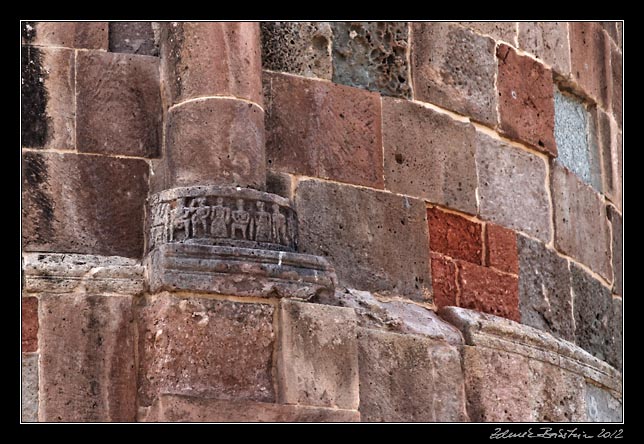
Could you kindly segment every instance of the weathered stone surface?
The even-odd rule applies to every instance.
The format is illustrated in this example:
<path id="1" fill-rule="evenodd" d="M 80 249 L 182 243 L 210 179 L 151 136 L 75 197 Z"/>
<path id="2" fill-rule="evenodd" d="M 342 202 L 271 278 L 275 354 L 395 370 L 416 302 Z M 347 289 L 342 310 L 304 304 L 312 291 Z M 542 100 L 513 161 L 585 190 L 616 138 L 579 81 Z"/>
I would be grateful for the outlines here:
<path id="1" fill-rule="evenodd" d="M 412 23 L 413 39 L 411 58 L 415 99 L 436 104 L 492 126 L 497 123 L 497 100 L 495 84 L 496 65 L 495 44 L 493 40 L 456 25 L 444 22 Z"/>
<path id="2" fill-rule="evenodd" d="M 498 76 L 497 81 L 499 97 L 500 130 L 510 138 L 522 141 L 551 156 L 557 156 L 557 149 L 554 134 L 554 107 L 552 74 L 550 70 L 530 57 L 521 55 L 507 45 L 501 45 L 497 48 L 498 68 Z"/>
<path id="3" fill-rule="evenodd" d="M 280 338 L 278 359 L 279 389 L 279 399 L 281 403 L 339 408 L 351 410 L 357 410 L 360 401 L 359 390 L 357 343 L 356 335 L 357 323 L 354 309 L 284 300 L 280 304 Z"/>
<path id="4" fill-rule="evenodd" d="M 605 208 L 599 196 L 591 188 L 584 184 L 571 172 L 553 161 L 551 172 L 551 181 L 554 212 L 554 222 L 555 234 L 554 239 L 555 247 L 560 251 L 578 260 L 606 279 L 610 279 L 612 274 L 610 260 L 610 235 Z"/>
<path id="5" fill-rule="evenodd" d="M 457 260 L 458 272 L 458 285 L 460 289 L 459 306 L 472 309 L 518 321 L 520 317 L 518 295 L 518 278 L 509 274 L 501 273 L 493 269 Z"/>
<path id="6" fill-rule="evenodd" d="M 515 230 L 521 231 L 546 242 L 551 238 L 550 206 L 546 188 L 546 166 L 544 161 L 537 156 L 478 132 L 476 159 L 478 174 L 478 189 L 480 205 L 479 213 L 482 218 Z"/>
<path id="7" fill-rule="evenodd" d="M 623 359 L 623 314 L 622 299 L 617 297 L 612 297 L 612 315 L 613 313 L 609 343 L 613 342 L 608 351 L 608 362 L 613 362 L 615 367 L 621 370 L 623 369 L 622 365 Z"/>
<path id="8" fill-rule="evenodd" d="M 617 350 L 621 342 L 621 320 L 616 321 L 616 311 L 613 306 L 611 291 L 575 264 L 571 263 L 571 267 L 573 303 L 573 308 L 575 319 L 575 343 L 598 358 L 607 362 L 616 368 L 621 370 L 621 353 Z"/>
<path id="9" fill-rule="evenodd" d="M 585 400 L 587 421 L 594 422 L 623 422 L 622 408 L 622 404 L 619 400 L 612 396 L 608 390 L 599 387 L 592 384 L 586 384 L 585 391 Z"/>
<path id="10" fill-rule="evenodd" d="M 24 152 L 22 160 L 22 213 L 23 251 L 86 253 L 140 257 L 143 251 L 143 208 L 147 191 L 148 165 L 144 160 L 70 154 Z"/>
<path id="11" fill-rule="evenodd" d="M 611 109 L 619 128 L 622 129 L 623 85 L 623 68 L 622 53 L 614 46 L 610 44 L 611 70 Z"/>
<path id="12" fill-rule="evenodd" d="M 453 213 L 446 212 L 434 207 L 427 209 L 427 215 L 429 231 L 429 242 L 431 251 L 443 254 L 456 259 L 460 259 L 480 265 L 482 262 L 482 224 L 475 222 Z"/>
<path id="13" fill-rule="evenodd" d="M 201 291 L 238 296 L 277 298 L 287 297 L 307 300 L 317 296 L 323 297 L 333 292 L 336 281 L 334 270 L 325 259 L 318 256 L 288 252 L 225 246 L 216 246 L 192 244 L 162 244 L 154 249 L 148 258 L 149 284 L 152 292 L 181 290 L 188 291 Z"/>
<path id="14" fill-rule="evenodd" d="M 603 173 L 602 190 L 606 196 L 617 208 L 621 208 L 622 194 L 622 152 L 621 133 L 607 113 L 598 108 L 594 108 L 591 114 L 591 119 L 594 138 L 597 144 L 601 159 L 601 168 Z"/>
<path id="15" fill-rule="evenodd" d="M 429 300 L 431 291 L 431 283 L 426 213 L 425 206 L 422 201 L 373 190 L 314 180 L 300 180 L 297 186 L 295 205 L 299 219 L 299 252 L 326 256 L 336 270 L 340 282 L 354 288 L 422 300 Z"/>
<path id="16" fill-rule="evenodd" d="M 159 47 L 158 36 L 154 31 L 155 24 L 151 22 L 109 22 L 109 51 L 113 52 L 138 54 L 154 56 L 158 56 L 159 52 Z"/>
<path id="17" fill-rule="evenodd" d="M 555 136 L 558 153 L 558 161 L 573 172 L 586 183 L 590 185 L 598 192 L 602 192 L 602 181 L 599 151 L 592 127 L 592 118 L 583 103 L 575 97 L 563 94 L 555 88 L 554 94 L 555 112 Z"/>
<path id="18" fill-rule="evenodd" d="M 22 297 L 21 301 L 22 345 L 22 352 L 34 352 L 38 350 L 38 330 L 39 326 L 38 313 L 38 299 L 35 297 Z"/>
<path id="19" fill-rule="evenodd" d="M 518 43 L 520 48 L 546 63 L 558 74 L 565 77 L 570 75 L 571 71 L 570 50 L 568 38 L 568 22 L 519 22 L 519 26 Z"/>
<path id="20" fill-rule="evenodd" d="M 161 62 L 161 78 L 166 87 L 167 103 L 171 105 L 193 98 L 211 96 L 230 96 L 246 99 L 260 105 L 262 104 L 261 89 L 261 49 L 259 23 L 255 22 L 162 22 L 161 27 L 160 46 Z"/>
<path id="21" fill-rule="evenodd" d="M 607 108 L 610 104 L 610 52 L 609 42 L 598 23 L 594 22 L 569 22 L 569 33 L 571 56 L 571 63 L 573 78 L 577 84 L 587 95 Z"/>
<path id="22" fill-rule="evenodd" d="M 378 94 L 331 83 L 275 73 L 265 73 L 264 84 L 266 106 L 267 160 L 269 167 L 275 170 L 325 178 L 383 189 L 381 125 L 381 106 Z"/>
<path id="23" fill-rule="evenodd" d="M 333 33 L 332 53 L 333 69 L 333 82 L 364 88 L 389 96 L 411 97 L 411 90 L 409 78 L 410 74 L 407 60 L 408 34 L 408 24 L 404 22 L 332 22 L 331 26 Z"/>
<path id="24" fill-rule="evenodd" d="M 59 46 L 72 48 L 95 49 L 108 49 L 108 22 L 22 22 L 22 43 L 27 44 L 41 46 Z"/>
<path id="25" fill-rule="evenodd" d="M 135 325 L 132 310 L 132 298 L 127 296 L 105 296 L 77 294 L 73 295 L 43 295 L 40 299 L 41 333 L 41 369 L 40 418 L 44 421 L 74 421 L 83 422 L 106 421 L 135 421 L 136 413 Z"/>
<path id="26" fill-rule="evenodd" d="M 261 109 L 249 103 L 237 100 L 213 98 L 190 102 L 174 108 L 169 112 L 166 130 L 166 148 L 167 166 L 164 189 L 180 186 L 205 185 L 226 185 L 264 189 L 265 183 L 264 116 Z"/>
<path id="27" fill-rule="evenodd" d="M 294 179 L 292 174 L 277 172 L 271 170 L 267 170 L 266 189 L 267 193 L 275 194 L 288 199 L 293 200 L 294 198 Z"/>
<path id="28" fill-rule="evenodd" d="M 38 398 L 39 394 L 38 354 L 22 354 L 21 392 L 21 418 L 23 422 L 38 422 L 38 417 L 39 402 Z"/>
<path id="29" fill-rule="evenodd" d="M 431 252 L 431 270 L 433 295 L 434 303 L 438 308 L 446 306 L 453 306 L 457 305 L 456 267 L 453 261 L 450 258 Z"/>
<path id="30" fill-rule="evenodd" d="M 462 25 L 472 29 L 481 34 L 485 34 L 491 36 L 496 40 L 500 40 L 515 45 L 517 30 L 517 22 L 508 22 L 494 21 L 492 22 L 458 22 Z"/>
<path id="31" fill-rule="evenodd" d="M 458 349 L 441 341 L 437 341 L 413 335 L 403 335 L 395 333 L 359 328 L 358 333 L 360 381 L 360 406 L 361 420 L 369 422 L 397 421 L 414 422 L 454 422 L 467 421 L 468 417 L 465 408 L 465 395 L 463 387 L 463 379 Z"/>
<path id="32" fill-rule="evenodd" d="M 175 395 L 161 395 L 147 415 L 139 417 L 139 422 L 326 422 L 358 422 L 361 414 L 355 410 L 346 410 L 296 405 L 285 405 L 239 400 L 225 400 Z"/>
<path id="33" fill-rule="evenodd" d="M 486 250 L 486 262 L 484 265 L 493 267 L 499 270 L 515 274 L 519 274 L 519 265 L 517 245 L 517 234 L 513 231 L 498 225 L 488 223 L 485 228 Z"/>
<path id="34" fill-rule="evenodd" d="M 178 298 L 164 293 L 147 299 L 139 309 L 139 376 L 138 393 L 139 405 L 150 406 L 156 397 L 162 394 L 176 394 L 225 399 L 241 399 L 272 402 L 275 397 L 272 376 L 272 356 L 274 345 L 273 306 L 265 304 L 243 303 L 192 297 L 188 298 Z"/>
<path id="35" fill-rule="evenodd" d="M 32 148 L 47 148 L 72 150 L 76 148 L 75 137 L 75 84 L 74 51 L 66 49 L 23 46 L 21 53 L 21 95 L 22 115 L 21 124 L 22 146 Z"/>
<path id="36" fill-rule="evenodd" d="M 76 97 L 77 115 L 76 126 L 78 151 L 106 154 L 115 154 L 145 157 L 153 157 L 158 154 L 161 137 L 161 100 L 159 87 L 158 58 L 149 56 L 84 51 L 77 54 L 76 81 L 77 93 Z"/>
<path id="37" fill-rule="evenodd" d="M 429 201 L 472 214 L 476 213 L 476 203 L 475 130 L 471 124 L 457 121 L 446 115 L 405 100 L 383 98 L 383 131 L 385 186 L 388 190 L 398 193 L 421 197 Z"/>
<path id="38" fill-rule="evenodd" d="M 570 287 L 571 279 L 567 260 L 548 248 L 542 243 L 523 236 L 518 236 L 518 245 L 520 269 L 519 282 L 519 303 L 522 323 L 550 333 L 565 340 L 574 341 L 574 325 Z"/>
<path id="39" fill-rule="evenodd" d="M 332 32 L 329 22 L 260 22 L 262 45 L 262 68 L 280 72 L 287 72 L 304 76 L 332 80 L 332 65 L 331 48 Z"/>
<path id="40" fill-rule="evenodd" d="M 612 229 L 612 254 L 613 284 L 612 292 L 619 295 L 623 295 L 623 261 L 622 263 L 623 247 L 622 216 L 610 205 L 607 206 L 608 219 L 610 220 Z"/>

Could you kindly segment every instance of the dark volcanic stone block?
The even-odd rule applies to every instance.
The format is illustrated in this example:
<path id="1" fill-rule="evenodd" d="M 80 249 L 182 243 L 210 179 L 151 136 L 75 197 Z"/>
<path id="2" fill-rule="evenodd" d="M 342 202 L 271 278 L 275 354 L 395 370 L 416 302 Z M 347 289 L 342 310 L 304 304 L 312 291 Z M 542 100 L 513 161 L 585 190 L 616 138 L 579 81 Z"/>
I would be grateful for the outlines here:
<path id="1" fill-rule="evenodd" d="M 613 292 L 619 295 L 623 295 L 623 261 L 622 263 L 623 247 L 622 217 L 611 205 L 607 206 L 608 217 L 611 222 L 612 230 L 612 256 L 613 278 Z"/>
<path id="2" fill-rule="evenodd" d="M 109 22 L 109 50 L 113 52 L 139 54 L 154 56 L 158 56 L 159 52 L 159 45 L 154 33 L 152 22 Z"/>

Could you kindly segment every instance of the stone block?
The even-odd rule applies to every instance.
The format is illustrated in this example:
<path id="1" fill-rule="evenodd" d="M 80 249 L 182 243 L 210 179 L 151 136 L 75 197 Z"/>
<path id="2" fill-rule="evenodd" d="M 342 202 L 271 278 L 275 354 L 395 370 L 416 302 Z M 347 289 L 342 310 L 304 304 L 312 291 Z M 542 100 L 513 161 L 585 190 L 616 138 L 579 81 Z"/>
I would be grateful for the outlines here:
<path id="1" fill-rule="evenodd" d="M 619 400 L 612 396 L 610 392 L 604 388 L 591 384 L 586 384 L 585 393 L 586 415 L 586 420 L 592 422 L 623 422 L 622 404 Z"/>
<path id="2" fill-rule="evenodd" d="M 38 299 L 35 297 L 23 297 L 21 300 L 22 342 L 22 352 L 34 352 L 38 350 L 38 330 L 39 326 L 38 311 Z"/>
<path id="3" fill-rule="evenodd" d="M 621 353 L 617 350 L 621 337 L 621 322 L 616 322 L 616 315 L 612 300 L 611 291 L 575 264 L 571 263 L 571 267 L 573 303 L 573 310 L 575 318 L 575 343 L 598 358 L 607 362 L 619 370 L 621 366 Z"/>
<path id="4" fill-rule="evenodd" d="M 276 73 L 266 73 L 264 79 L 266 110 L 266 128 L 267 136 L 266 153 L 268 166 L 277 171 L 325 178 L 377 188 L 383 188 L 381 125 L 381 103 L 378 94 L 336 84 Z"/>
<path id="5" fill-rule="evenodd" d="M 411 93 L 409 66 L 407 60 L 408 36 L 408 22 L 331 22 L 333 35 L 332 48 L 333 82 L 363 88 L 380 93 L 387 96 L 410 97 Z"/>
<path id="6" fill-rule="evenodd" d="M 463 383 L 463 377 L 458 349 L 444 342 L 413 335 L 407 335 L 361 328 L 358 336 L 360 379 L 360 406 L 361 420 L 368 422 L 454 422 L 469 421 L 465 407 L 465 395 Z"/>
<path id="7" fill-rule="evenodd" d="M 358 422 L 361 414 L 355 410 L 347 410 L 308 406 L 275 404 L 242 400 L 225 400 L 167 394 L 161 395 L 146 415 L 139 417 L 139 422 L 300 422 Z"/>
<path id="8" fill-rule="evenodd" d="M 434 207 L 427 209 L 427 215 L 429 231 L 429 243 L 431 251 L 455 258 L 481 265 L 482 263 L 482 247 L 483 243 L 482 230 L 482 224 L 478 222 L 467 219 L 457 214 L 446 212 Z"/>
<path id="9" fill-rule="evenodd" d="M 621 208 L 622 194 L 621 174 L 622 172 L 622 160 L 621 133 L 608 114 L 598 108 L 594 108 L 591 113 L 592 135 L 598 147 L 599 155 L 601 158 L 602 182 L 602 186 L 601 190 L 610 201 L 619 208 Z"/>
<path id="10" fill-rule="evenodd" d="M 623 295 L 623 261 L 622 263 L 623 246 L 622 216 L 610 205 L 607 206 L 608 218 L 611 222 L 612 232 L 612 252 L 613 286 L 612 290 L 614 294 Z"/>
<path id="11" fill-rule="evenodd" d="M 571 56 L 571 65 L 573 78 L 578 86 L 583 90 L 585 94 L 606 108 L 610 108 L 610 94 L 611 73 L 610 62 L 610 45 L 609 40 L 598 22 L 569 22 L 569 33 Z"/>
<path id="12" fill-rule="evenodd" d="M 158 29 L 155 34 L 155 24 L 151 22 L 114 22 L 109 22 L 109 51 L 113 52 L 122 53 L 140 54 L 144 55 L 157 56 L 159 55 Z"/>
<path id="13" fill-rule="evenodd" d="M 508 273 L 519 274 L 519 265 L 517 243 L 517 234 L 513 231 L 498 225 L 488 223 L 485 228 L 486 256 L 486 260 L 484 265 L 489 266 Z"/>
<path id="14" fill-rule="evenodd" d="M 428 301 L 431 293 L 431 284 L 428 237 L 425 205 L 422 201 L 378 191 L 316 180 L 300 180 L 297 186 L 295 205 L 299 220 L 299 252 L 325 256 L 336 269 L 339 282 L 351 287 L 381 293 Z"/>
<path id="15" fill-rule="evenodd" d="M 161 79 L 165 85 L 166 103 L 172 105 L 194 98 L 212 96 L 230 96 L 248 100 L 261 106 L 261 48 L 259 22 L 162 22 L 160 31 Z"/>
<path id="16" fill-rule="evenodd" d="M 39 398 L 39 385 L 38 354 L 26 354 L 22 353 L 21 392 L 21 420 L 24 422 L 38 422 Z"/>
<path id="17" fill-rule="evenodd" d="M 54 46 L 71 48 L 94 49 L 101 49 L 106 50 L 108 47 L 108 22 L 22 22 L 22 43 L 31 45 L 42 46 Z"/>
<path id="18" fill-rule="evenodd" d="M 145 160 L 71 154 L 24 152 L 22 158 L 23 251 L 85 253 L 141 257 L 143 250 L 143 208 L 147 194 L 148 166 Z"/>
<path id="19" fill-rule="evenodd" d="M 512 48 L 502 44 L 497 48 L 498 68 L 498 75 L 497 82 L 499 98 L 500 130 L 510 138 L 521 141 L 551 156 L 557 156 L 557 148 L 554 136 L 554 116 L 553 83 L 551 70 L 528 56 L 520 55 Z"/>
<path id="20" fill-rule="evenodd" d="M 568 170 L 563 167 L 556 162 L 552 162 L 551 181 L 554 215 L 554 226 L 555 230 L 554 243 L 558 250 L 576 259 L 586 265 L 592 270 L 608 280 L 612 275 L 610 253 L 610 235 L 605 208 L 600 196 Z"/>
<path id="21" fill-rule="evenodd" d="M 329 22 L 260 22 L 262 45 L 262 67 L 271 71 L 284 72 L 310 77 L 315 77 L 328 80 L 332 79 L 332 64 L 331 51 L 332 31 Z"/>
<path id="22" fill-rule="evenodd" d="M 457 305 L 456 267 L 453 261 L 450 258 L 431 252 L 431 266 L 432 284 L 434 304 L 439 308 L 446 306 L 453 306 Z"/>
<path id="23" fill-rule="evenodd" d="M 460 291 L 459 306 L 492 314 L 517 321 L 520 319 L 518 294 L 518 277 L 499 272 L 493 269 L 457 260 L 458 272 L 458 284 Z"/>
<path id="24" fill-rule="evenodd" d="M 280 403 L 337 408 L 351 410 L 357 410 L 360 400 L 359 391 L 357 341 L 356 336 L 357 322 L 354 309 L 299 302 L 290 300 L 283 300 L 280 304 L 280 336 L 278 360 L 279 388 Z"/>
<path id="25" fill-rule="evenodd" d="M 510 44 L 515 45 L 517 33 L 517 22 L 501 21 L 496 21 L 492 22 L 458 22 L 463 26 L 467 27 L 476 31 L 480 34 L 488 35 L 497 40 L 501 40 Z"/>
<path id="26" fill-rule="evenodd" d="M 159 87 L 158 58 L 149 56 L 98 52 L 78 52 L 77 57 L 77 88 L 76 103 L 77 109 L 76 132 L 78 151 L 85 152 L 146 157 L 153 157 L 158 155 L 161 136 L 161 99 Z"/>
<path id="27" fill-rule="evenodd" d="M 519 303 L 522 323 L 550 333 L 565 340 L 574 341 L 574 323 L 570 288 L 571 284 L 571 278 L 567 260 L 548 248 L 542 243 L 523 236 L 518 236 L 519 264 L 520 271 L 519 280 Z"/>
<path id="28" fill-rule="evenodd" d="M 272 402 L 275 398 L 272 375 L 272 364 L 275 335 L 273 328 L 273 306 L 265 304 L 243 303 L 194 297 L 184 298 L 174 297 L 166 292 L 145 300 L 139 310 L 139 374 L 138 393 L 139 405 L 150 406 L 156 397 L 163 394 L 173 394 L 226 399 L 251 400 Z"/>
<path id="29" fill-rule="evenodd" d="M 166 146 L 167 168 L 165 175 L 165 189 L 178 186 L 207 185 L 226 185 L 264 189 L 265 183 L 264 116 L 261 109 L 249 103 L 237 100 L 213 98 L 186 103 L 174 108 L 169 112 L 166 130 Z"/>
<path id="30" fill-rule="evenodd" d="M 568 37 L 568 22 L 519 22 L 519 27 L 518 40 L 519 48 L 533 55 L 548 65 L 558 74 L 564 77 L 568 77 L 571 72 L 570 47 Z"/>
<path id="31" fill-rule="evenodd" d="M 586 183 L 590 185 L 598 192 L 602 192 L 602 182 L 600 156 L 593 126 L 593 118 L 581 100 L 573 96 L 564 94 L 555 89 L 554 93 L 555 113 L 555 136 L 558 153 L 558 161 L 564 166 L 573 172 Z"/>
<path id="32" fill-rule="evenodd" d="M 608 362 L 613 364 L 618 370 L 623 371 L 623 313 L 622 298 L 616 297 L 612 297 L 612 318 L 610 335 L 608 341 L 611 345 L 608 350 Z"/>
<path id="33" fill-rule="evenodd" d="M 495 83 L 496 68 L 495 43 L 491 38 L 481 36 L 465 28 L 445 22 L 412 23 L 413 38 L 411 57 L 414 92 L 414 98 L 421 101 L 430 102 L 459 113 L 490 126 L 497 125 L 497 97 Z"/>
<path id="34" fill-rule="evenodd" d="M 623 62 L 622 53 L 614 46 L 610 44 L 611 72 L 611 110 L 619 128 L 622 129 L 622 120 L 623 116 L 622 112 L 623 102 Z"/>
<path id="35" fill-rule="evenodd" d="M 511 229 L 521 231 L 545 242 L 551 239 L 551 213 L 546 184 L 547 171 L 545 162 L 538 156 L 522 150 L 478 132 L 476 159 L 478 173 L 479 213 L 482 218 Z"/>
<path id="36" fill-rule="evenodd" d="M 476 202 L 475 131 L 472 124 L 456 121 L 447 115 L 405 100 L 383 98 L 383 131 L 385 186 L 389 191 L 419 197 L 429 201 L 472 214 L 476 214 Z"/>
<path id="37" fill-rule="evenodd" d="M 69 49 L 23 46 L 21 53 L 21 95 L 22 115 L 21 124 L 22 146 L 32 148 L 46 148 L 66 150 L 72 150 L 76 148 L 75 137 L 75 76 L 74 51 Z"/>
<path id="38" fill-rule="evenodd" d="M 43 295 L 40 299 L 41 330 L 40 359 L 40 376 L 42 391 L 40 395 L 40 420 L 51 422 L 93 422 L 134 421 L 136 417 L 135 325 L 132 310 L 132 296 L 108 296 L 75 294 L 71 295 Z"/>

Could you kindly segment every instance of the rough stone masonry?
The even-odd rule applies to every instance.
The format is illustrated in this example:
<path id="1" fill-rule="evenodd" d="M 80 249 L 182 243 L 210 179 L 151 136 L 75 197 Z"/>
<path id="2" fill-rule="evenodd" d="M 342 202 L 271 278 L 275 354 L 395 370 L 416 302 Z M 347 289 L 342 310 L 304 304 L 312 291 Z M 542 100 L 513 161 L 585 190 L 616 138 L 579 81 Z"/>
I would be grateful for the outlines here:
<path id="1" fill-rule="evenodd" d="M 621 422 L 623 353 L 622 22 L 22 22 L 21 26 L 22 182 L 22 336 L 21 419 L 27 422 Z"/>

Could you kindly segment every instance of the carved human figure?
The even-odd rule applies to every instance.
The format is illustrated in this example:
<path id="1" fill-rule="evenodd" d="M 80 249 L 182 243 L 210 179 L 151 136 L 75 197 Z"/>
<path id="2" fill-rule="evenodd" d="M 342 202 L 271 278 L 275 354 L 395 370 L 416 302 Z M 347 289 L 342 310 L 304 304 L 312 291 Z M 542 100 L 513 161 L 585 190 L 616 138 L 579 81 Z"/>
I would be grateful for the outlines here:
<path id="1" fill-rule="evenodd" d="M 272 207 L 273 211 L 272 216 L 272 234 L 274 242 L 280 243 L 286 245 L 288 244 L 287 227 L 286 222 L 286 216 L 280 213 L 279 206 L 278 204 L 273 204 Z"/>
<path id="2" fill-rule="evenodd" d="M 230 222 L 231 214 L 231 210 L 227 207 L 223 206 L 223 197 L 218 197 L 216 201 L 216 205 L 212 207 L 211 212 L 211 216 L 212 220 L 211 225 L 211 236 L 219 238 L 228 238 L 228 225 Z"/>
<path id="3" fill-rule="evenodd" d="M 255 233 L 255 241 L 260 242 L 271 242 L 271 233 L 272 229 L 271 224 L 271 217 L 270 213 L 264 210 L 264 202 L 260 201 L 256 201 L 257 210 L 254 217 Z"/>
<path id="4" fill-rule="evenodd" d="M 231 237 L 236 238 L 238 231 L 241 231 L 241 238 L 246 240 L 248 227 L 250 220 L 250 214 L 244 210 L 244 199 L 237 199 L 237 209 L 231 212 L 232 219 L 231 230 Z"/>
<path id="5" fill-rule="evenodd" d="M 171 214 L 171 220 L 170 241 L 174 240 L 174 233 L 175 229 L 184 229 L 185 235 L 185 239 L 188 239 L 190 236 L 191 220 L 191 214 L 192 210 L 185 206 L 185 198 L 180 198 L 176 206 L 172 209 Z"/>
<path id="6" fill-rule="evenodd" d="M 190 204 L 192 214 L 191 218 L 192 226 L 192 234 L 193 238 L 198 236 L 198 228 L 201 227 L 203 231 L 203 235 L 206 236 L 208 233 L 208 226 L 207 219 L 210 213 L 210 208 L 206 204 L 206 197 L 200 197 L 192 200 Z"/>

